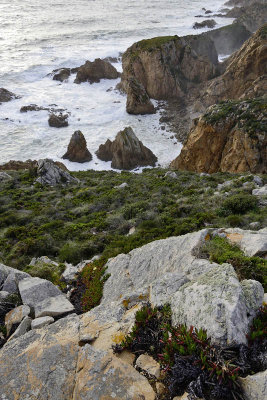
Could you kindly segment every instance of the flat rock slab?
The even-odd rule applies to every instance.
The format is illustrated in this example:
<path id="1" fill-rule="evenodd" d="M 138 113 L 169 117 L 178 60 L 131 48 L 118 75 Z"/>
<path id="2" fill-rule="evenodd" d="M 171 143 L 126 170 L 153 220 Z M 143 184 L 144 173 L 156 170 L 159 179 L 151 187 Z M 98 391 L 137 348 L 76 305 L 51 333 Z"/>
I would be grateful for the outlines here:
<path id="1" fill-rule="evenodd" d="M 267 253 L 267 231 L 265 230 L 256 231 L 244 230 L 237 228 L 230 228 L 225 230 L 226 236 L 230 241 L 240 246 L 246 255 L 251 257 L 254 256 L 259 256 L 264 257 Z"/>
<path id="2" fill-rule="evenodd" d="M 46 317 L 41 317 L 34 319 L 31 323 L 31 329 L 38 329 L 43 328 L 43 327 L 48 325 L 54 322 L 54 318 L 49 316 L 44 316 Z"/>
<path id="3" fill-rule="evenodd" d="M 24 335 L 27 332 L 31 329 L 31 325 L 32 319 L 29 317 L 27 316 L 23 318 L 23 319 L 14 333 L 8 340 L 9 341 Z"/>
<path id="4" fill-rule="evenodd" d="M 19 282 L 19 289 L 20 293 L 23 303 L 29 306 L 34 310 L 35 314 L 35 318 L 46 316 L 57 316 L 72 312 L 74 309 L 73 305 L 71 304 L 57 287 L 50 282 L 43 279 L 37 278 L 28 278 Z"/>

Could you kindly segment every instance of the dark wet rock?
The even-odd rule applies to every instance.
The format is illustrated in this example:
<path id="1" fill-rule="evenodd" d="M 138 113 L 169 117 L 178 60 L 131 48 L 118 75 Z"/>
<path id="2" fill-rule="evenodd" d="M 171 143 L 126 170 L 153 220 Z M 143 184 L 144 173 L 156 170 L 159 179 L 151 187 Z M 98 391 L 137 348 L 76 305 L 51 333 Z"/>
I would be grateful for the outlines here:
<path id="1" fill-rule="evenodd" d="M 20 97 L 15 95 L 15 94 L 11 92 L 6 89 L 2 88 L 0 88 L 0 104 L 2 104 L 2 103 L 11 101 L 11 100 L 20 98 Z"/>
<path id="2" fill-rule="evenodd" d="M 54 186 L 60 184 L 65 184 L 78 183 L 79 181 L 78 179 L 71 176 L 67 171 L 62 168 L 59 167 L 53 160 L 49 159 L 42 159 L 37 161 L 37 168 L 38 166 L 37 173 L 38 177 L 36 181 L 36 182 L 41 184 L 43 185 L 47 185 Z"/>
<path id="3" fill-rule="evenodd" d="M 82 132 L 78 130 L 79 131 L 75 131 L 71 138 L 70 143 L 69 143 L 67 152 L 64 154 L 63 159 L 67 159 L 73 162 L 77 162 L 81 163 L 88 162 L 92 160 L 92 156 L 88 149 L 87 148 L 87 144 L 84 136 Z"/>
<path id="4" fill-rule="evenodd" d="M 151 101 L 145 89 L 142 84 L 138 82 L 135 78 L 130 78 L 127 83 L 126 88 L 127 86 L 127 98 L 126 111 L 130 114 L 152 114 L 156 112 L 154 106 Z"/>
<path id="5" fill-rule="evenodd" d="M 46 108 L 38 106 L 39 105 L 33 104 L 31 104 L 27 106 L 22 106 L 20 110 L 21 113 L 25 113 L 31 111 L 37 111 L 46 110 Z"/>
<path id="6" fill-rule="evenodd" d="M 207 10 L 206 9 L 205 14 L 212 14 L 212 11 L 211 10 Z"/>
<path id="7" fill-rule="evenodd" d="M 209 19 L 211 20 L 205 20 L 199 23 L 197 21 L 193 26 L 194 29 L 209 28 L 211 29 L 215 27 L 217 23 L 216 22 L 214 19 Z"/>
<path id="8" fill-rule="evenodd" d="M 78 69 L 76 78 L 74 82 L 78 84 L 82 82 L 99 83 L 101 79 L 117 79 L 120 75 L 116 69 L 116 68 L 112 66 L 109 62 L 99 59 L 99 58 L 92 62 L 88 61 Z"/>
<path id="9" fill-rule="evenodd" d="M 62 82 L 67 81 L 71 74 L 71 72 L 70 68 L 63 68 L 54 71 L 53 80 L 56 80 Z"/>
<path id="10" fill-rule="evenodd" d="M 127 127 L 122 131 L 119 132 L 113 142 L 109 140 L 103 145 L 101 145 L 99 149 L 96 153 L 99 158 L 105 161 L 112 161 L 111 166 L 116 169 L 123 169 L 130 170 L 142 166 L 155 166 L 156 160 L 157 162 L 157 157 L 153 154 L 151 150 L 144 146 L 138 139 L 131 128 Z"/>
<path id="11" fill-rule="evenodd" d="M 68 126 L 68 114 L 63 114 L 61 113 L 57 115 L 55 114 L 51 114 L 48 121 L 49 125 L 49 126 L 59 128 Z"/>

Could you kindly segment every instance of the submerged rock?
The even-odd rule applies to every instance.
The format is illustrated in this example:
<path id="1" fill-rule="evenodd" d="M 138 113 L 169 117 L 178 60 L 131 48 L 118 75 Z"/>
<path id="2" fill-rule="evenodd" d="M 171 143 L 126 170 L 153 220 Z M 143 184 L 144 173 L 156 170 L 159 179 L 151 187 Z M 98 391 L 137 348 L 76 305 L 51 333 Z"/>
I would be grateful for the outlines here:
<path id="1" fill-rule="evenodd" d="M 79 84 L 79 83 L 87 81 L 91 83 L 98 83 L 102 79 L 117 79 L 120 75 L 116 69 L 116 68 L 112 66 L 109 62 L 102 60 L 98 58 L 93 62 L 88 61 L 78 69 L 75 81 L 74 82 Z"/>
<path id="2" fill-rule="evenodd" d="M 144 166 L 155 166 L 157 159 L 150 149 L 144 146 L 138 139 L 131 128 L 127 127 L 122 131 L 119 132 L 113 142 L 108 139 L 105 145 L 101 145 L 96 153 L 99 158 L 105 161 L 112 161 L 111 166 L 116 169 L 125 169 L 129 170 L 137 167 Z"/>
<path id="3" fill-rule="evenodd" d="M 88 162 L 92 160 L 92 156 L 88 149 L 87 148 L 87 144 L 84 136 L 82 132 L 78 130 L 79 131 L 75 131 L 71 138 L 70 143 L 69 143 L 67 152 L 63 155 L 62 159 L 67 159 L 73 162 L 77 162 L 81 163 Z"/>

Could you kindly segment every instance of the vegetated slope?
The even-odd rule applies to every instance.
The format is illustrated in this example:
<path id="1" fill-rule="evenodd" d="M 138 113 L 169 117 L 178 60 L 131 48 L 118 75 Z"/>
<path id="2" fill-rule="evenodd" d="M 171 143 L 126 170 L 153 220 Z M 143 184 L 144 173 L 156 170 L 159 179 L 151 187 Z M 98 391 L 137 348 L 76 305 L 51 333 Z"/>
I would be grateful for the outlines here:
<path id="1" fill-rule="evenodd" d="M 251 195 L 252 189 L 256 187 L 252 175 L 215 174 L 211 176 L 202 176 L 188 172 L 178 172 L 176 178 L 165 176 L 166 169 L 145 170 L 142 174 L 86 171 L 73 174 L 82 182 L 78 185 L 61 186 L 56 188 L 33 184 L 35 180 L 34 171 L 9 172 L 13 179 L 0 183 L 0 261 L 15 268 L 24 269 L 34 257 L 45 255 L 63 262 L 77 263 L 83 259 L 87 259 L 96 254 L 102 254 L 106 258 L 129 251 L 153 240 L 192 232 L 206 226 L 224 227 L 237 226 L 248 228 L 250 223 L 259 222 L 258 228 L 263 227 L 266 222 L 266 204 L 259 202 L 257 197 Z M 125 182 L 127 186 L 123 188 L 116 187 Z M 226 181 L 226 185 L 218 186 Z"/>

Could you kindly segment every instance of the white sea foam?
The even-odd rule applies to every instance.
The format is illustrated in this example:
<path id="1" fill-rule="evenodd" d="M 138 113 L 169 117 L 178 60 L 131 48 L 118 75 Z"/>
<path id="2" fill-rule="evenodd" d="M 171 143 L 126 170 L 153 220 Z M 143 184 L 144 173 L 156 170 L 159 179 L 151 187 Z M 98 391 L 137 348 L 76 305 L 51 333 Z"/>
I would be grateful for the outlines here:
<path id="1" fill-rule="evenodd" d="M 58 83 L 46 75 L 54 69 L 61 67 L 72 67 L 80 65 L 87 59 L 92 60 L 97 57 L 116 56 L 134 42 L 141 39 L 162 35 L 182 35 L 196 33 L 192 28 L 193 22 L 197 20 L 194 16 L 202 13 L 203 1 L 199 0 L 156 0 L 138 1 L 80 0 L 75 1 L 61 0 L 44 2 L 40 0 L 25 0 L 22 5 L 20 0 L 3 0 L 0 5 L 1 46 L 0 59 L 0 87 L 4 87 L 23 97 L 0 106 L 0 163 L 6 162 L 11 159 L 22 160 L 49 157 L 59 161 L 66 149 L 70 138 L 75 130 L 80 129 L 84 134 L 93 159 L 90 163 L 80 164 L 64 161 L 70 170 L 87 169 L 110 169 L 110 164 L 98 160 L 94 153 L 100 145 L 108 139 L 114 139 L 117 132 L 127 126 L 131 126 L 140 140 L 156 154 L 160 164 L 165 166 L 178 155 L 182 147 L 175 139 L 171 139 L 172 132 L 162 131 L 159 125 L 160 114 L 144 116 L 130 116 L 125 111 L 126 97 L 114 90 L 119 80 L 104 80 L 97 84 L 74 84 L 74 74 L 68 82 Z M 69 127 L 59 129 L 48 127 L 48 111 L 20 113 L 20 107 L 32 103 L 46 107 L 53 104 L 70 112 Z M 222 4 L 221 0 L 206 0 L 205 8 L 216 12 Z M 230 22 L 222 18 L 216 18 L 218 27 Z M 116 64 L 116 69 L 121 70 L 121 64 Z"/>

